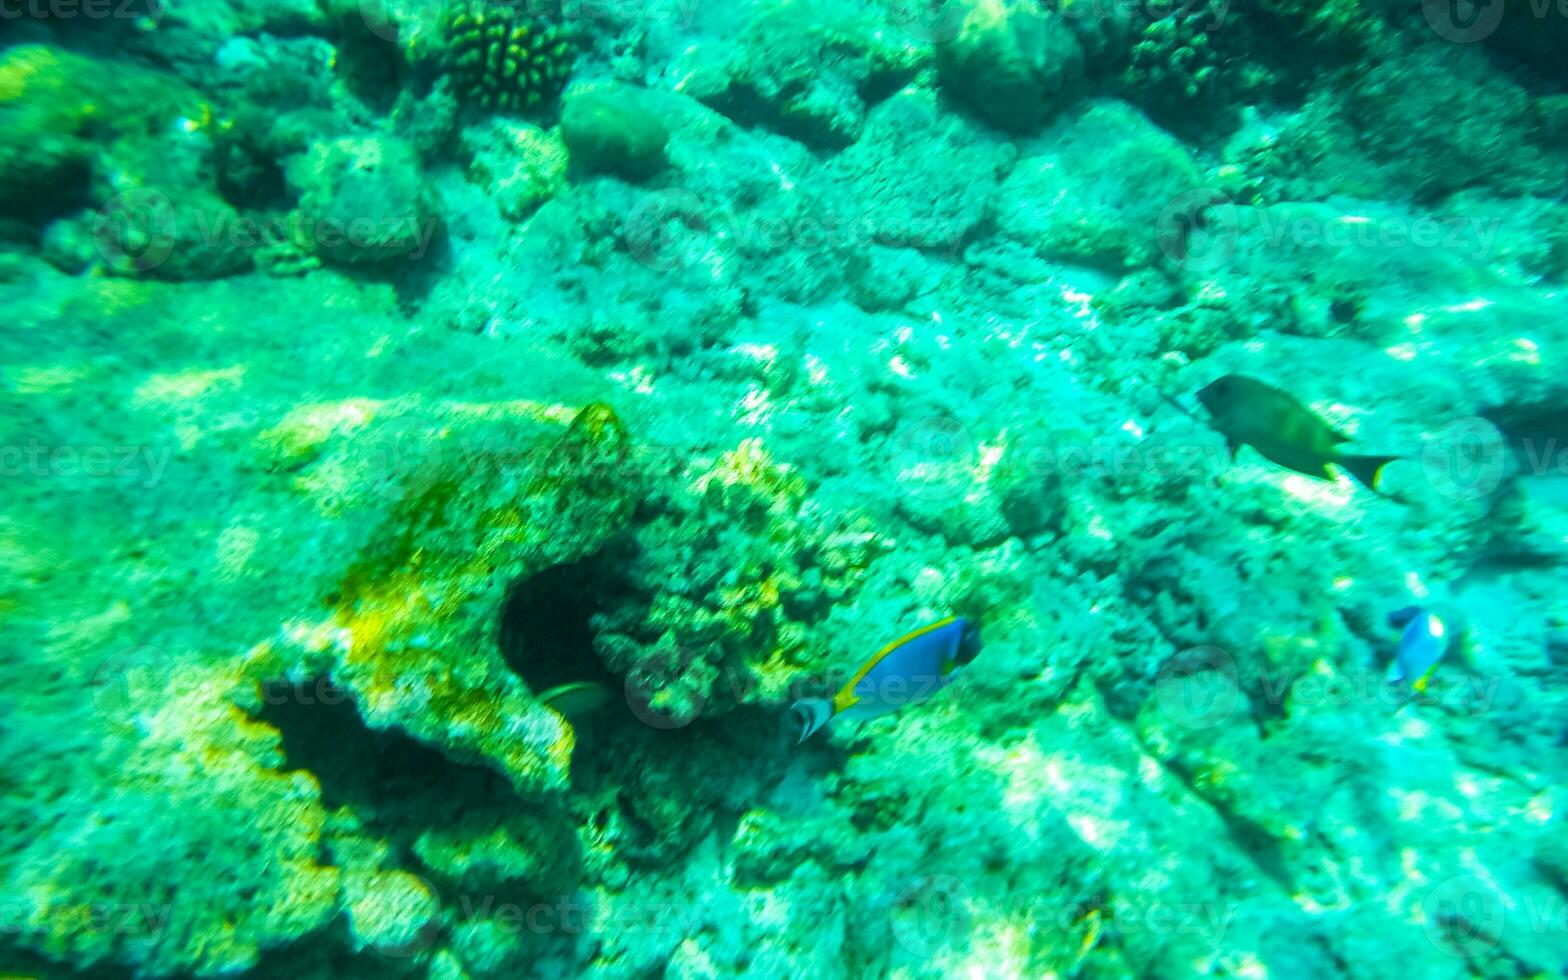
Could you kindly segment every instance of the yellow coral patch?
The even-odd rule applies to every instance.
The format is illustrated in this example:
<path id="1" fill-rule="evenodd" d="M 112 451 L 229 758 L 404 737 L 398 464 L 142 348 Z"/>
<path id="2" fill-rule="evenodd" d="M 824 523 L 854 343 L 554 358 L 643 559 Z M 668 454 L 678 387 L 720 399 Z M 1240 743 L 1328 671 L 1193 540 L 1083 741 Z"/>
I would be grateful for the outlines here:
<path id="1" fill-rule="evenodd" d="M 25 46 L 13 50 L 0 64 L 0 104 L 18 101 L 26 95 L 30 87 L 38 83 L 40 78 L 50 79 L 53 73 L 60 69 L 60 59 L 53 50 L 40 46 Z"/>
<path id="2" fill-rule="evenodd" d="M 322 444 L 332 438 L 351 434 L 365 428 L 389 403 L 365 398 L 350 398 L 336 401 L 299 406 L 289 412 L 281 422 L 259 434 L 258 438 L 283 460 L 295 461 L 314 455 Z"/>
<path id="3" fill-rule="evenodd" d="M 700 495 L 716 483 L 723 486 L 747 486 L 772 499 L 775 505 L 787 502 L 796 502 L 805 495 L 805 481 L 787 465 L 775 464 L 760 438 L 744 439 L 736 449 L 722 454 L 713 467 L 695 477 L 691 484 L 693 491 Z"/>
<path id="4" fill-rule="evenodd" d="M 8 371 L 14 392 L 23 395 L 32 395 L 58 392 L 68 389 L 91 374 L 90 366 L 83 364 L 49 365 L 18 366 Z"/>
<path id="5" fill-rule="evenodd" d="M 138 407 L 167 404 L 199 398 L 220 388 L 238 386 L 241 382 L 246 370 L 243 365 L 234 365 L 224 368 L 154 374 L 135 389 L 131 403 Z"/>
<path id="6" fill-rule="evenodd" d="M 79 318 L 83 320 L 109 320 L 130 315 L 148 302 L 159 286 L 148 280 L 95 276 L 82 282 L 75 296 L 65 304 L 65 311 L 69 318 Z"/>

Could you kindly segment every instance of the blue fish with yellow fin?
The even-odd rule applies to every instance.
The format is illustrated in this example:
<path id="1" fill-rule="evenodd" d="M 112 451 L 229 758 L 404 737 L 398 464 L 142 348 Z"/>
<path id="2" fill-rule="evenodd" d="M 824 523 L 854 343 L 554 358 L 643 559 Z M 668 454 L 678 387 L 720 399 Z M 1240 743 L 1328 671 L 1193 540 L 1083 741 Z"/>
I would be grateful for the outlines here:
<path id="1" fill-rule="evenodd" d="M 1402 630 L 1398 648 L 1385 680 L 1389 685 L 1404 685 L 1417 692 L 1424 690 L 1432 673 L 1448 651 L 1452 641 L 1446 623 L 1434 613 L 1420 606 L 1409 606 L 1389 614 L 1388 620 L 1390 627 Z"/>
<path id="2" fill-rule="evenodd" d="M 791 708 L 802 722 L 801 742 L 833 719 L 840 717 L 862 721 L 892 713 L 907 705 L 924 701 L 949 683 L 956 669 L 971 662 L 980 652 L 981 640 L 978 625 L 963 617 L 952 617 L 932 623 L 889 643 L 868 660 L 832 698 L 807 698 L 796 701 Z"/>

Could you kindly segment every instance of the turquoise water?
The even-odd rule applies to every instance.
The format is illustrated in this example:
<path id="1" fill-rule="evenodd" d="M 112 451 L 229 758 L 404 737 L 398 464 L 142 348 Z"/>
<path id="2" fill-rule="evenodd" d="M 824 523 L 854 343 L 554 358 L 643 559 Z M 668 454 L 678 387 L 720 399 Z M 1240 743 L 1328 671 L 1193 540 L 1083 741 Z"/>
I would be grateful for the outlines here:
<path id="1" fill-rule="evenodd" d="M 516 0 L 29 0 L 0 5 L 0 977 L 1236 977 L 1551 977 L 1568 971 L 1568 684 L 1568 302 L 1567 10 L 1544 2 L 960 0 Z"/>

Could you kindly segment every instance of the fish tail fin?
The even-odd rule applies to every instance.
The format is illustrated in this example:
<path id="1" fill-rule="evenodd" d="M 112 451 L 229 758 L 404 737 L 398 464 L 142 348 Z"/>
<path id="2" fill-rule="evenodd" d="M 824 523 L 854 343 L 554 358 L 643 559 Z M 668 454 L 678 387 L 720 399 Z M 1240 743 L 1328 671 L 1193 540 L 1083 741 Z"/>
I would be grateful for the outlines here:
<path id="1" fill-rule="evenodd" d="M 1403 458 L 1398 456 L 1356 455 L 1345 455 L 1334 460 L 1358 482 L 1370 490 L 1377 491 L 1383 468 L 1390 463 Z"/>
<path id="2" fill-rule="evenodd" d="M 790 710 L 800 719 L 801 732 L 796 744 L 802 743 L 830 720 L 834 714 L 832 702 L 825 698 L 806 698 L 795 701 Z"/>

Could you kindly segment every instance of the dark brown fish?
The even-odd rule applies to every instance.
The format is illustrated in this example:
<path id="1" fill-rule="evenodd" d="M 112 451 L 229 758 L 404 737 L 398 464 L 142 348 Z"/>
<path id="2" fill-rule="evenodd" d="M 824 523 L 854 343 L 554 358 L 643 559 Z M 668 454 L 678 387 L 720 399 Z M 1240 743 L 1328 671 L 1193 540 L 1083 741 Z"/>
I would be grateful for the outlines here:
<path id="1" fill-rule="evenodd" d="M 1273 462 L 1297 472 L 1330 482 L 1335 478 L 1329 464 L 1337 465 L 1366 487 L 1375 490 L 1384 465 L 1402 457 L 1347 454 L 1341 448 L 1350 439 L 1333 428 L 1287 392 L 1250 377 L 1235 374 L 1223 376 L 1199 391 L 1197 397 L 1211 415 L 1211 426 L 1225 437 L 1233 457 L 1240 445 L 1249 445 Z"/>

